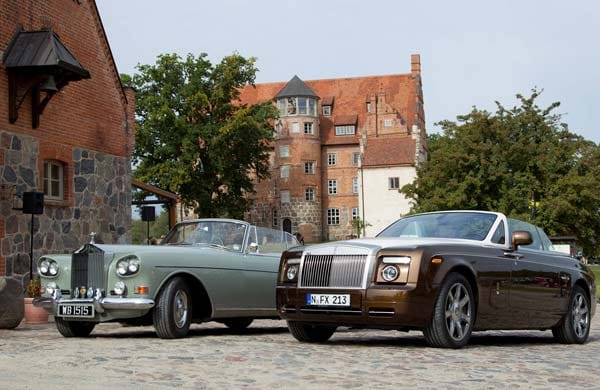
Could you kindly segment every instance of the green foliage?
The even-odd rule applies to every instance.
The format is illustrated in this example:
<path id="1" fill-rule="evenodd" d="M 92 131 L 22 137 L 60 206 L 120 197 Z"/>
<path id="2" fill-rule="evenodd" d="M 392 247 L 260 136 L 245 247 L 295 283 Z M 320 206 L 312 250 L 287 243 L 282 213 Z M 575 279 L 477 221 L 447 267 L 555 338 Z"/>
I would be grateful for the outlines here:
<path id="1" fill-rule="evenodd" d="M 156 220 L 149 223 L 150 231 L 150 238 L 159 238 L 167 234 L 169 230 L 169 217 L 167 211 L 163 211 L 157 216 Z M 132 236 L 132 244 L 147 244 L 147 226 L 148 222 L 140 220 L 133 220 L 131 232 Z"/>
<path id="2" fill-rule="evenodd" d="M 137 92 L 136 105 L 136 143 L 134 151 L 135 177 L 145 182 L 180 195 L 185 204 L 194 208 L 201 217 L 217 217 L 228 216 L 240 218 L 250 205 L 244 194 L 254 191 L 252 176 L 262 180 L 268 177 L 268 162 L 273 130 L 272 122 L 277 116 L 277 109 L 269 102 L 253 106 L 242 105 L 239 101 L 239 88 L 254 83 L 256 71 L 254 58 L 245 58 L 237 54 L 225 57 L 219 64 L 212 65 L 204 53 L 197 57 L 189 53 L 185 60 L 174 54 L 158 56 L 155 65 L 137 65 L 139 73 L 134 75 L 131 81 Z"/>
<path id="3" fill-rule="evenodd" d="M 364 228 L 365 228 L 372 225 L 366 221 L 364 221 L 359 217 L 352 219 L 351 223 L 353 228 L 357 233 L 357 237 L 361 237 L 361 234 Z"/>
<path id="4" fill-rule="evenodd" d="M 568 131 L 567 125 L 561 122 L 561 115 L 551 113 L 560 103 L 554 103 L 542 110 L 535 102 L 541 92 L 533 89 L 531 97 L 517 96 L 521 104 L 508 110 L 496 101 L 497 110 L 494 114 L 475 108 L 468 114 L 457 117 L 457 122 L 447 121 L 439 122 L 444 134 L 436 137 L 427 162 L 417 169 L 417 181 L 402 188 L 402 192 L 413 201 L 413 212 L 420 212 L 451 209 L 476 209 L 498 211 L 515 218 L 529 220 L 545 229 L 549 235 L 576 235 L 588 256 L 596 251 L 596 236 L 600 228 L 600 148 L 596 144 Z M 533 199 L 540 204 L 536 211 L 532 211 L 530 204 Z"/>

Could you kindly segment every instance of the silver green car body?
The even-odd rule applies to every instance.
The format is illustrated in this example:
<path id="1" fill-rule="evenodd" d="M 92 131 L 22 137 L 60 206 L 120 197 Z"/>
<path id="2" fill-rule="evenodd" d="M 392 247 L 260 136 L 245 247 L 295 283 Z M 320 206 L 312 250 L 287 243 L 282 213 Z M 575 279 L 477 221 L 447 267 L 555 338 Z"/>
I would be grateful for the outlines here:
<path id="1" fill-rule="evenodd" d="M 93 324 L 108 321 L 117 321 L 135 324 L 154 324 L 160 336 L 156 321 L 175 322 L 174 332 L 166 332 L 166 338 L 184 337 L 191 322 L 218 321 L 239 320 L 250 321 L 255 318 L 277 318 L 275 291 L 280 254 L 288 248 L 299 244 L 289 233 L 254 226 L 242 221 L 225 219 L 200 219 L 178 223 L 159 245 L 107 245 L 89 242 L 70 255 L 44 255 L 38 261 L 38 272 L 41 276 L 43 295 L 34 303 L 45 308 L 59 320 L 57 326 L 64 336 L 83 335 L 69 329 L 80 329 L 84 323 L 93 328 Z M 154 313 L 162 301 L 161 313 Z"/>

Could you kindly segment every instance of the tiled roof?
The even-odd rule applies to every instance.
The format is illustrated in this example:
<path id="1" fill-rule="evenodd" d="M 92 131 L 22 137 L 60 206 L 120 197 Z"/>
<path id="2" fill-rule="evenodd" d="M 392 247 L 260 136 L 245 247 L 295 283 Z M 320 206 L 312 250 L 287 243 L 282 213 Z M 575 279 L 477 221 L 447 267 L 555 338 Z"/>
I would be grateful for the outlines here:
<path id="1" fill-rule="evenodd" d="M 334 97 L 332 96 L 324 96 L 326 97 L 322 97 L 321 104 L 322 106 L 326 106 L 329 105 L 329 106 L 333 105 L 334 99 Z"/>
<path id="2" fill-rule="evenodd" d="M 388 137 L 385 136 L 381 137 L 370 137 L 367 141 L 364 154 L 364 160 L 361 165 L 364 167 L 383 167 L 388 166 L 411 165 L 415 164 L 415 155 L 416 141 L 409 136 L 400 136 Z"/>
<path id="3" fill-rule="evenodd" d="M 366 120 L 366 111 L 365 96 L 382 92 L 385 93 L 386 103 L 397 109 L 402 118 L 406 119 L 408 129 L 412 128 L 416 112 L 416 84 L 410 73 L 392 75 L 313 80 L 305 81 L 306 85 L 320 97 L 335 97 L 335 104 L 330 117 L 320 116 L 321 139 L 323 144 L 331 145 L 342 144 L 358 144 L 360 139 L 359 131 L 362 131 Z M 272 100 L 288 83 L 282 82 L 257 84 L 243 88 L 240 95 L 241 102 L 247 104 L 254 104 Z M 335 137 L 333 118 L 348 115 L 357 115 L 358 119 L 356 136 Z"/>
<path id="4" fill-rule="evenodd" d="M 337 115 L 334 120 L 334 124 L 337 125 L 356 125 L 358 116 L 356 115 Z"/>

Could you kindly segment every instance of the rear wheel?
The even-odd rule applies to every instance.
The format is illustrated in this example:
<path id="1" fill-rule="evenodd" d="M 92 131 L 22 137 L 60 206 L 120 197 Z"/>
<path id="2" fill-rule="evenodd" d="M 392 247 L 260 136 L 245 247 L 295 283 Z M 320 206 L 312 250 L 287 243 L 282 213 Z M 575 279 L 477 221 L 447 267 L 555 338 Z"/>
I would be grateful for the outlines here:
<path id="1" fill-rule="evenodd" d="M 443 283 L 435 303 L 433 314 L 431 321 L 423 331 L 426 340 L 429 345 L 434 347 L 449 348 L 460 348 L 467 344 L 470 338 L 475 318 L 475 303 L 471 285 L 463 275 L 456 273 L 450 273 Z"/>
<path id="2" fill-rule="evenodd" d="M 96 323 L 92 322 L 76 321 L 68 321 L 60 317 L 55 317 L 55 323 L 58 330 L 61 335 L 65 337 L 88 337 L 95 327 Z"/>
<path id="3" fill-rule="evenodd" d="M 223 320 L 222 323 L 232 330 L 239 331 L 245 330 L 253 321 L 253 318 L 233 318 L 231 319 Z"/>
<path id="4" fill-rule="evenodd" d="M 153 323 L 156 331 L 159 337 L 169 339 L 185 337 L 188 333 L 191 322 L 192 314 L 192 304 L 190 291 L 188 286 L 182 278 L 177 277 L 170 280 L 160 293 L 158 297 L 156 305 L 153 312 Z"/>
<path id="5" fill-rule="evenodd" d="M 288 327 L 291 333 L 298 341 L 305 342 L 324 342 L 328 340 L 333 334 L 338 327 L 332 326 L 314 325 L 296 321 L 287 321 Z"/>
<path id="6" fill-rule="evenodd" d="M 586 293 L 581 286 L 575 285 L 573 289 L 568 311 L 560 324 L 556 327 L 552 328 L 552 332 L 556 340 L 564 344 L 582 344 L 586 342 L 589 335 L 590 327 L 590 304 Z"/>

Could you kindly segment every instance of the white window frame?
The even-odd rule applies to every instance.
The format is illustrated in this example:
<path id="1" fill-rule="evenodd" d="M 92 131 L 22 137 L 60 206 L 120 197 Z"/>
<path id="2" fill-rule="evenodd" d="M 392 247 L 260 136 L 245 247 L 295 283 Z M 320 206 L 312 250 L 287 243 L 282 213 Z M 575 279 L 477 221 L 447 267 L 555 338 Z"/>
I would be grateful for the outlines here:
<path id="1" fill-rule="evenodd" d="M 304 134 L 308 134 L 310 135 L 314 134 L 313 125 L 313 123 L 311 122 L 305 122 L 304 125 Z"/>
<path id="2" fill-rule="evenodd" d="M 354 194 L 358 194 L 359 187 L 358 184 L 358 177 L 354 177 L 352 180 L 352 193 Z"/>
<path id="3" fill-rule="evenodd" d="M 305 188 L 305 200 L 308 201 L 314 201 L 315 199 L 315 191 L 314 187 L 309 187 Z"/>
<path id="4" fill-rule="evenodd" d="M 384 127 L 392 127 L 393 125 L 393 119 L 385 119 L 384 122 Z"/>
<path id="5" fill-rule="evenodd" d="M 335 128 L 335 135 L 338 136 L 342 136 L 355 135 L 356 133 L 356 126 L 354 125 L 336 125 Z"/>
<path id="6" fill-rule="evenodd" d="M 328 208 L 327 211 L 327 224 L 330 225 L 339 225 L 340 223 L 340 212 L 339 208 Z"/>
<path id="7" fill-rule="evenodd" d="M 282 165 L 280 168 L 280 177 L 283 178 L 289 178 L 290 174 L 290 165 Z"/>
<path id="8" fill-rule="evenodd" d="M 46 199 L 51 200 L 64 200 L 64 189 L 65 185 L 64 174 L 65 168 L 63 163 L 59 161 L 55 160 L 45 160 L 44 163 L 43 182 L 44 180 L 44 195 Z M 56 168 L 58 171 L 58 178 L 56 179 L 52 178 L 51 175 L 52 168 Z M 58 182 L 58 193 L 56 194 L 52 192 L 52 183 Z"/>
<path id="9" fill-rule="evenodd" d="M 333 166 L 337 165 L 337 153 L 327 153 L 327 160 L 328 166 Z"/>
<path id="10" fill-rule="evenodd" d="M 330 116 L 331 114 L 331 105 L 323 105 L 322 108 L 323 116 Z"/>
<path id="11" fill-rule="evenodd" d="M 292 125 L 292 133 L 299 133 L 300 131 L 300 127 L 299 122 L 293 122 Z"/>
<path id="12" fill-rule="evenodd" d="M 360 161 L 360 152 L 353 152 L 352 157 L 352 165 L 354 166 L 358 166 Z"/>
<path id="13" fill-rule="evenodd" d="M 400 187 L 400 182 L 399 177 L 389 177 L 388 180 L 388 189 L 393 190 L 398 190 Z"/>
<path id="14" fill-rule="evenodd" d="M 370 113 L 371 111 L 371 103 L 369 102 L 367 102 L 366 107 L 367 113 Z"/>
<path id="15" fill-rule="evenodd" d="M 328 194 L 331 195 L 335 195 L 338 193 L 337 188 L 338 182 L 337 184 L 337 179 L 329 179 L 328 182 Z"/>
<path id="16" fill-rule="evenodd" d="M 281 145 L 279 149 L 280 158 L 287 158 L 290 156 L 289 151 L 289 145 Z"/>
<path id="17" fill-rule="evenodd" d="M 353 209 L 352 207 L 351 216 L 352 220 L 355 220 L 360 218 L 359 213 L 359 209 L 358 207 L 354 207 Z"/>
<path id="18" fill-rule="evenodd" d="M 288 190 L 282 190 L 280 193 L 281 203 L 287 203 L 289 204 L 291 199 L 290 198 L 290 191 Z"/>
<path id="19" fill-rule="evenodd" d="M 313 161 L 305 161 L 304 164 L 304 173 L 306 174 L 310 174 L 314 175 L 315 173 L 315 162 Z"/>

